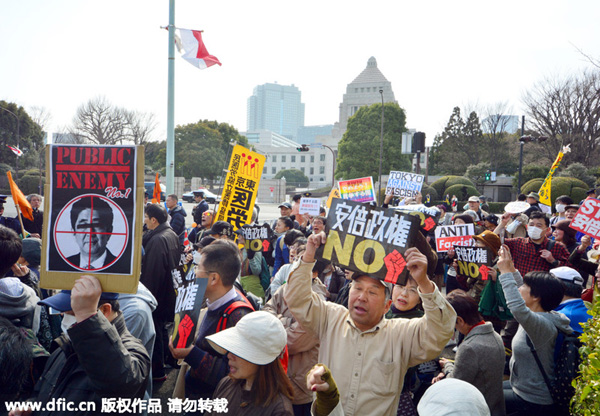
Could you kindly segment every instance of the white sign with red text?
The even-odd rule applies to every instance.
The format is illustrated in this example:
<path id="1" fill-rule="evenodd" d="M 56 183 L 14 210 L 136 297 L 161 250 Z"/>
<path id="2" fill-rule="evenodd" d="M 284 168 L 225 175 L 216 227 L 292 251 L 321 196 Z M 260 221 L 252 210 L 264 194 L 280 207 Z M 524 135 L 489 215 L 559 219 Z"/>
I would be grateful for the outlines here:
<path id="1" fill-rule="evenodd" d="M 583 202 L 570 224 L 570 227 L 594 238 L 600 238 L 600 200 L 593 198 L 586 198 Z"/>
<path id="2" fill-rule="evenodd" d="M 438 226 L 435 230 L 436 248 L 437 253 L 446 252 L 454 246 L 468 246 L 472 245 L 472 237 L 474 233 L 474 224 L 463 224 L 459 225 Z"/>

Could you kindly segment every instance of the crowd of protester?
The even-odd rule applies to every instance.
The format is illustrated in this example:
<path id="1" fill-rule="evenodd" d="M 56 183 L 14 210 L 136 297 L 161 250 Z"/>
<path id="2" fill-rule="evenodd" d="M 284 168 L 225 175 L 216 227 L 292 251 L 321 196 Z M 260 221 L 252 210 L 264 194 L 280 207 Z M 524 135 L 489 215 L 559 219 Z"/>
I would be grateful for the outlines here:
<path id="1" fill-rule="evenodd" d="M 279 205 L 280 217 L 264 226 L 273 231 L 267 249 L 257 252 L 247 248 L 244 233 L 225 222 L 216 220 L 201 191 L 196 191 L 193 228 L 185 229 L 186 213 L 175 195 L 168 195 L 165 205 L 145 202 L 141 273 L 137 294 L 119 294 L 102 291 L 101 282 L 92 275 L 80 275 L 71 290 L 51 291 L 40 287 L 39 272 L 43 231 L 40 195 L 29 195 L 35 219 L 23 224 L 29 235 L 25 236 L 18 219 L 3 217 L 3 199 L 0 209 L 0 400 L 47 401 L 60 398 L 74 402 L 91 401 L 100 409 L 103 398 L 149 399 L 166 379 L 168 367 L 179 369 L 172 397 L 191 400 L 226 399 L 229 414 L 260 415 L 560 415 L 545 379 L 555 377 L 555 359 L 564 335 L 578 334 L 589 317 L 583 298 L 591 302 L 600 272 L 597 241 L 568 227 L 579 207 L 566 194 L 557 198 L 552 218 L 542 212 L 537 194 L 522 195 L 529 205 L 519 212 L 491 214 L 484 198 L 471 196 L 461 213 L 456 196 L 437 208 L 439 225 L 474 224 L 473 246 L 487 248 L 494 258 L 486 280 L 461 275 L 454 249 L 437 254 L 434 234 L 420 229 L 413 246 L 405 252 L 408 280 L 394 285 L 361 272 L 346 269 L 317 258 L 317 250 L 327 242 L 328 218 L 324 207 L 318 217 L 300 213 L 301 194 Z M 208 279 L 200 319 L 190 347 L 177 349 L 171 340 L 176 296 L 172 276 L 173 268 L 186 263 L 194 267 L 195 277 Z M 396 201 L 389 195 L 382 207 L 422 203 L 418 198 Z M 11 415 L 32 414 L 32 408 L 10 411 Z M 256 208 L 251 223 L 261 225 Z M 62 414 L 45 409 L 34 414 Z M 216 408 L 205 414 L 219 414 Z"/>

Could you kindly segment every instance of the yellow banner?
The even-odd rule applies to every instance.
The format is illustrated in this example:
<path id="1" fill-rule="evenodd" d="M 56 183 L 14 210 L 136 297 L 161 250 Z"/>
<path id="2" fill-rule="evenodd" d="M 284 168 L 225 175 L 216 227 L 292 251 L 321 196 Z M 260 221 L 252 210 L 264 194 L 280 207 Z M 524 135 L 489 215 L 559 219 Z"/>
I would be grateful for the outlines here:
<path id="1" fill-rule="evenodd" d="M 335 198 L 340 198 L 341 200 L 341 195 L 339 189 L 337 188 L 333 188 L 330 193 L 328 197 L 328 199 L 326 203 L 326 207 L 329 209 L 331 207 L 332 199 Z"/>
<path id="2" fill-rule="evenodd" d="M 235 230 L 251 222 L 251 218 L 266 157 L 255 152 L 249 150 L 240 145 L 236 145 L 233 150 L 216 219 L 218 221 L 225 221 L 231 224 Z"/>
<path id="3" fill-rule="evenodd" d="M 550 207 L 552 206 L 551 193 L 551 182 L 553 175 L 555 171 L 558 167 L 564 155 L 565 154 L 561 151 L 558 155 L 556 159 L 550 169 L 539 191 L 540 200 L 540 204 L 545 205 Z"/>

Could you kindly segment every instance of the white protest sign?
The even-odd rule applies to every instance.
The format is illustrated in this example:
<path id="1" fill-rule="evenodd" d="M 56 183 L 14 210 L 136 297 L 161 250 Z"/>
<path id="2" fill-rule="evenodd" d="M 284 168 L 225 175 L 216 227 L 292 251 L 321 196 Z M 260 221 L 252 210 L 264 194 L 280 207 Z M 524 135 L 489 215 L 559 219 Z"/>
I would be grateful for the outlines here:
<path id="1" fill-rule="evenodd" d="M 474 224 L 462 224 L 460 225 L 455 225 L 439 226 L 435 228 L 436 249 L 437 252 L 446 252 L 454 246 L 469 246 L 472 242 L 472 236 L 474 233 Z"/>
<path id="2" fill-rule="evenodd" d="M 396 197 L 414 197 L 421 191 L 424 181 L 424 175 L 421 175 L 407 172 L 395 171 L 391 171 L 388 180 L 386 187 L 386 195 L 393 195 Z"/>
<path id="3" fill-rule="evenodd" d="M 320 208 L 321 200 L 320 198 L 312 198 L 302 197 L 300 202 L 299 213 L 302 214 L 307 213 L 312 216 L 318 216 L 320 212 Z"/>

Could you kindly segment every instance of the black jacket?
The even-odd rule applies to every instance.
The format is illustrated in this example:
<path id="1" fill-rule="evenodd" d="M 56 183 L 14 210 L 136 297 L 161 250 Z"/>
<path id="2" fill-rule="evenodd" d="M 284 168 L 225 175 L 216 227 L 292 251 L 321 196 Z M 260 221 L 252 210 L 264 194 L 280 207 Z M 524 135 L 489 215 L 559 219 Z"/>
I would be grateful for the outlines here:
<path id="1" fill-rule="evenodd" d="M 145 233 L 142 242 L 144 249 L 144 255 L 142 261 L 142 268 L 140 280 L 150 291 L 154 296 L 158 303 L 157 309 L 154 311 L 153 315 L 167 321 L 172 321 L 174 317 L 175 298 L 176 300 L 175 290 L 173 285 L 172 270 L 178 267 L 181 255 L 179 240 L 167 221 L 156 228 Z"/>
<path id="2" fill-rule="evenodd" d="M 201 224 L 202 216 L 203 213 L 209 209 L 209 206 L 206 200 L 201 200 L 203 201 L 199 202 L 197 206 L 193 209 L 192 213 L 194 221 L 198 224 Z"/>
<path id="3" fill-rule="evenodd" d="M 54 341 L 59 345 L 49 358 L 43 373 L 34 390 L 36 394 L 35 400 L 45 403 L 52 399 L 64 398 L 66 403 L 73 402 L 76 406 L 85 401 L 92 401 L 96 403 L 95 412 L 87 411 L 74 411 L 66 412 L 63 408 L 52 411 L 35 412 L 36 415 L 90 415 L 101 414 L 102 406 L 101 398 L 143 398 L 150 369 L 150 358 L 142 343 L 131 335 L 127 329 L 122 314 L 118 315 L 111 324 L 100 312 L 67 330 L 71 341 L 64 334 Z"/>
<path id="4" fill-rule="evenodd" d="M 170 224 L 173 231 L 177 234 L 179 238 L 180 244 L 183 244 L 185 235 L 185 218 L 187 214 L 181 206 L 178 205 L 168 212 L 171 217 Z"/>

